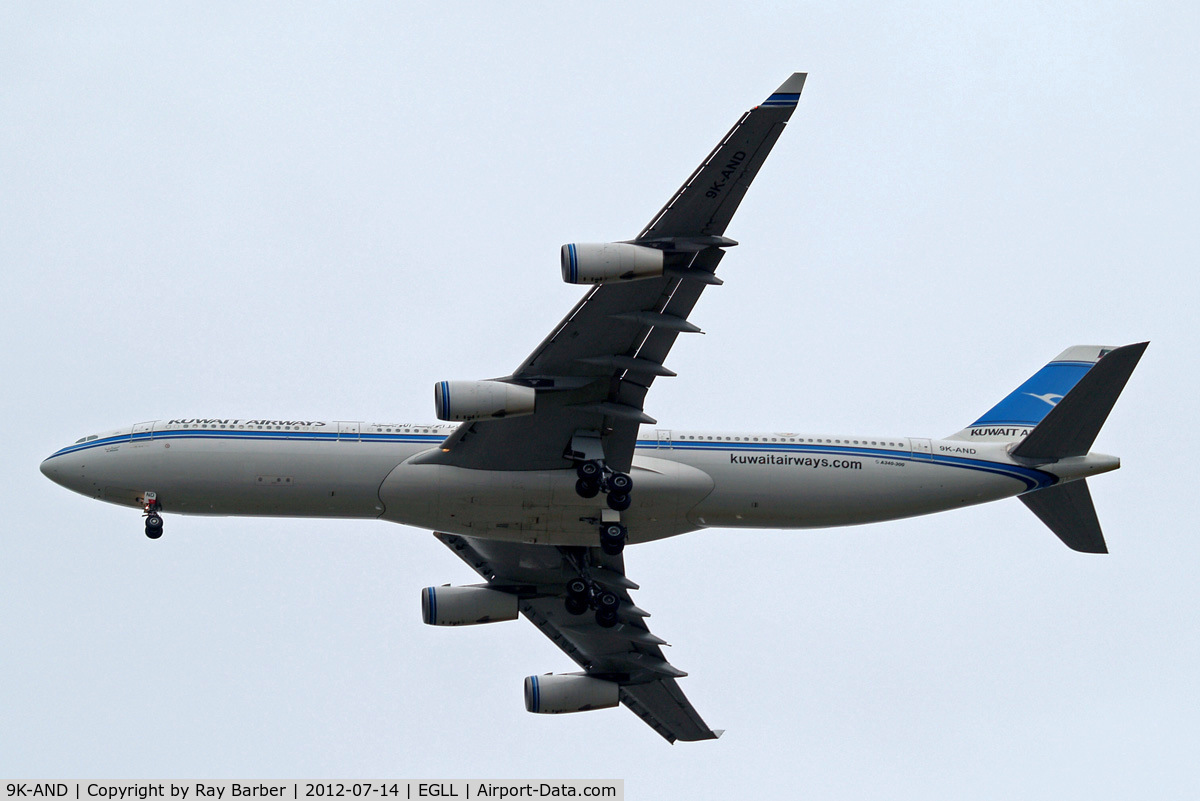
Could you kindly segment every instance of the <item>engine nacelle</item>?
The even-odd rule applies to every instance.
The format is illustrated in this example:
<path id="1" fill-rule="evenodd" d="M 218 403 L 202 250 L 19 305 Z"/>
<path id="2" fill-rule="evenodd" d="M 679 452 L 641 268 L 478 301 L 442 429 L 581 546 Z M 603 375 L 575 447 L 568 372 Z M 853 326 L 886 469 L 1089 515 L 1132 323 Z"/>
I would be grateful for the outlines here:
<path id="1" fill-rule="evenodd" d="M 623 243 L 605 243 L 593 244 L 581 243 L 563 245 L 561 249 L 561 265 L 563 281 L 574 284 L 597 284 L 612 281 L 623 281 L 662 276 L 664 267 L 664 252 L 658 249 Z"/>
<path id="2" fill-rule="evenodd" d="M 525 706 L 528 712 L 551 714 L 567 713 L 614 707 L 619 703 L 619 684 L 579 674 L 529 676 L 524 681 Z"/>
<path id="3" fill-rule="evenodd" d="M 529 415 L 534 413 L 536 392 L 533 388 L 495 381 L 440 381 L 435 386 L 435 403 L 436 415 L 440 420 L 465 422 L 488 418 Z"/>
<path id="4" fill-rule="evenodd" d="M 426 587 L 422 592 L 421 601 L 423 622 L 430 625 L 449 626 L 471 625 L 517 619 L 518 613 L 518 600 L 516 595 L 480 587 L 443 587 Z"/>

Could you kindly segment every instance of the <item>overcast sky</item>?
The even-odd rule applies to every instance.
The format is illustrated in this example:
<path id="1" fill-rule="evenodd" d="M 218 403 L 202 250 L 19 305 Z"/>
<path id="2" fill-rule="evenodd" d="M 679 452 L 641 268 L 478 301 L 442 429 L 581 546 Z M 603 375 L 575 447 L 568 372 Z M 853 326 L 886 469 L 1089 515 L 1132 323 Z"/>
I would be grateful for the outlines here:
<path id="1" fill-rule="evenodd" d="M 0 232 L 5 522 L 0 531 L 0 776 L 48 778 L 623 778 L 632 798 L 1195 798 L 1200 791 L 1200 552 L 1194 483 L 1200 181 L 1197 153 L 1199 12 L 1187 3 L 965 4 L 818 3 L 390 4 L 29 4 L 0 8 Z M 625 708 L 556 718 L 523 711 L 521 678 L 575 666 L 526 621 L 456 630 L 421 625 L 419 588 L 476 576 L 427 532 L 379 522 L 168 518 L 165 538 L 149 542 L 136 512 L 75 496 L 39 475 L 39 460 L 82 435 L 154 418 L 229 416 L 429 422 L 435 380 L 507 375 L 583 293 L 559 280 L 558 245 L 633 237 L 735 120 L 797 69 L 811 73 L 795 114 L 727 232 L 738 241 L 692 316 L 708 336 L 682 338 L 667 363 L 680 377 L 656 382 L 646 407 L 664 426 L 932 436 L 956 432 L 1068 345 L 1153 342 L 1095 446 L 1125 466 L 1090 483 L 1112 555 L 1071 553 L 1016 500 L 874 527 L 806 532 L 708 530 L 628 550 L 627 569 L 690 699 L 722 740 L 669 746 Z"/>

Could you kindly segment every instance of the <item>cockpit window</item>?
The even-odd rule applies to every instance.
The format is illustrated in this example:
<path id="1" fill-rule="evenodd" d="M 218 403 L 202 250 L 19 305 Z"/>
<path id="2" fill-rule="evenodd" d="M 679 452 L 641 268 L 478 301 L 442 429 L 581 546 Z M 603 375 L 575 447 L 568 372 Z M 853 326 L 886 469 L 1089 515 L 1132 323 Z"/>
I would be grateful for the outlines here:
<path id="1" fill-rule="evenodd" d="M 87 437 L 81 437 L 81 438 L 77 440 L 75 444 L 79 444 L 85 442 L 87 439 Z"/>

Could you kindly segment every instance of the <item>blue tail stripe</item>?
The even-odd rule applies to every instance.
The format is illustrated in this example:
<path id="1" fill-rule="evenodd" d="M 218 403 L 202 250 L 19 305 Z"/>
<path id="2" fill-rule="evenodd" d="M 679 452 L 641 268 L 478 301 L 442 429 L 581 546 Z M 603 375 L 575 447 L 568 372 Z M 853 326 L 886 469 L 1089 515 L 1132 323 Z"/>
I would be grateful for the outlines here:
<path id="1" fill-rule="evenodd" d="M 1064 361 L 1049 363 L 970 426 L 1036 426 L 1062 398 L 1066 395 L 1093 366 L 1091 362 Z"/>

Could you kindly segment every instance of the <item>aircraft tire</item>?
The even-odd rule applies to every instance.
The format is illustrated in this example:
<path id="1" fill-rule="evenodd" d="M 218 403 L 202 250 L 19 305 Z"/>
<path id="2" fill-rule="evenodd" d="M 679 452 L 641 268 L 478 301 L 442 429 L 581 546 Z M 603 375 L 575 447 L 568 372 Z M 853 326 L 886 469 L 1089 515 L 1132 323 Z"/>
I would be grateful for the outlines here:
<path id="1" fill-rule="evenodd" d="M 572 615 L 576 616 L 584 614 L 588 609 L 588 603 L 583 597 L 571 595 L 567 597 L 564 604 L 567 612 Z"/>
<path id="2" fill-rule="evenodd" d="M 588 591 L 588 584 L 583 578 L 575 578 L 567 583 L 567 591 L 568 595 L 582 598 L 586 598 Z"/>
<path id="3" fill-rule="evenodd" d="M 145 532 L 147 537 L 153 540 L 159 539 L 163 533 L 163 529 L 161 526 L 157 527 L 150 527 L 148 526 Z"/>
<path id="4" fill-rule="evenodd" d="M 163 520 L 157 513 L 152 513 L 147 516 L 145 524 L 147 529 L 156 528 L 160 529 L 163 528 Z"/>
<path id="5" fill-rule="evenodd" d="M 620 603 L 620 599 L 615 593 L 606 590 L 600 593 L 596 601 L 598 610 L 611 610 L 615 611 L 618 607 Z"/>
<path id="6" fill-rule="evenodd" d="M 603 628 L 611 628 L 615 626 L 618 621 L 617 611 L 613 610 L 598 610 L 595 614 L 596 623 Z"/>
<path id="7" fill-rule="evenodd" d="M 609 492 L 606 498 L 608 506 L 615 511 L 623 511 L 629 508 L 631 504 L 631 499 L 628 494 L 615 492 Z"/>
<path id="8" fill-rule="evenodd" d="M 621 554 L 625 544 L 623 540 L 613 540 L 603 539 L 601 542 L 601 549 L 606 555 L 615 556 Z"/>
<path id="9" fill-rule="evenodd" d="M 579 478 L 592 481 L 596 483 L 603 473 L 603 469 L 599 461 L 592 460 L 581 462 L 577 467 L 577 474 Z"/>
<path id="10" fill-rule="evenodd" d="M 612 475 L 609 479 L 609 487 L 611 491 L 627 495 L 631 492 L 633 485 L 632 479 L 628 474 L 617 472 Z"/>
<path id="11" fill-rule="evenodd" d="M 575 488 L 578 495 L 583 498 L 588 499 L 595 497 L 599 492 L 599 487 L 593 479 L 581 478 L 577 480 Z"/>

